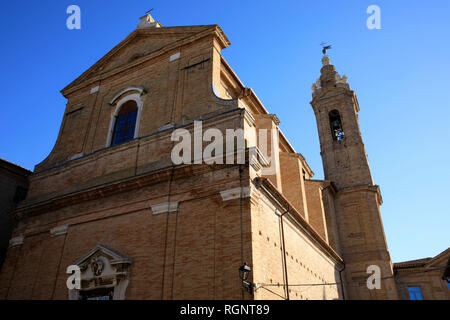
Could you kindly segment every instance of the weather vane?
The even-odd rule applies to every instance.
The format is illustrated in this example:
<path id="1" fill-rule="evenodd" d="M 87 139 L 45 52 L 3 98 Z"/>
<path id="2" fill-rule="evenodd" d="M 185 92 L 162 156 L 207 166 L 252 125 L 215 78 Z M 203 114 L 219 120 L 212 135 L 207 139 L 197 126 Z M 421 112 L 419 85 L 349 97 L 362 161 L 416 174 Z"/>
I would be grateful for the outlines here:
<path id="1" fill-rule="evenodd" d="M 154 9 L 152 8 L 146 12 L 146 14 L 150 14 Z"/>
<path id="2" fill-rule="evenodd" d="M 322 52 L 325 56 L 327 52 L 327 50 L 332 49 L 332 46 L 331 45 L 327 45 L 327 43 L 322 42 L 321 45 L 323 49 L 322 48 Z"/>

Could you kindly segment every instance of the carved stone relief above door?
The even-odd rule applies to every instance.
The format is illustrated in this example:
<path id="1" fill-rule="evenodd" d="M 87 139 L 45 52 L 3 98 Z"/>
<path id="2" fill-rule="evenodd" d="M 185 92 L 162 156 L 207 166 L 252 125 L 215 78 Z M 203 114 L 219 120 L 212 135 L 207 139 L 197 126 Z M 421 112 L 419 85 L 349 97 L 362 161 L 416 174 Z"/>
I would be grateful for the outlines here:
<path id="1" fill-rule="evenodd" d="M 132 259 L 114 251 L 99 244 L 87 254 L 72 264 L 79 266 L 81 271 L 81 290 L 69 290 L 69 300 L 124 300 L 126 296 L 126 292 L 129 282 L 130 268 L 132 263 Z"/>

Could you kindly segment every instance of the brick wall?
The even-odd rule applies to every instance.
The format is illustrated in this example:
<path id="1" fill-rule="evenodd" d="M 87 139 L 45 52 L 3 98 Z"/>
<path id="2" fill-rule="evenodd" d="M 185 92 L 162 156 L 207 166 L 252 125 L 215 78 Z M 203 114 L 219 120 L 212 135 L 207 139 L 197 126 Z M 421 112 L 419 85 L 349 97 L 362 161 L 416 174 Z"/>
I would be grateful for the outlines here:
<path id="1" fill-rule="evenodd" d="M 27 170 L 6 161 L 0 159 L 0 271 L 5 259 L 7 250 L 13 229 L 16 224 L 13 218 L 9 215 L 11 211 L 13 211 L 16 206 L 18 201 L 22 198 L 13 199 L 20 194 L 15 194 L 19 191 L 25 196 L 28 188 L 28 176 L 32 173 Z M 21 192 L 17 189 L 20 188 Z"/>
<path id="2" fill-rule="evenodd" d="M 239 167 L 230 166 L 221 170 L 211 171 L 192 177 L 181 177 L 174 180 L 171 190 L 171 201 L 179 202 L 178 212 L 153 215 L 150 206 L 167 201 L 169 181 L 112 196 L 85 202 L 22 221 L 14 233 L 25 235 L 24 244 L 10 249 L 4 271 L 0 276 L 0 292 L 2 298 L 15 299 L 67 299 L 66 281 L 68 276 L 65 272 L 66 268 L 99 244 L 103 245 L 133 259 L 126 299 L 239 299 L 243 297 L 237 271 L 243 260 L 252 263 L 249 205 L 248 199 L 223 201 L 219 191 L 239 187 Z M 52 227 L 69 224 L 68 233 L 51 237 L 49 231 Z M 243 181 L 248 181 L 248 172 L 243 171 Z"/>

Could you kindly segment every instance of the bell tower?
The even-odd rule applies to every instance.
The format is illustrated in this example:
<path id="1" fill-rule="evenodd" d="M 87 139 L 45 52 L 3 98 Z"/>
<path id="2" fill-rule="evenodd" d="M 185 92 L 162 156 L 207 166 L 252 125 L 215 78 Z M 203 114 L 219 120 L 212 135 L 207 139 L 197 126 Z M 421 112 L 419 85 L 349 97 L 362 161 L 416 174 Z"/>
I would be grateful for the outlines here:
<path id="1" fill-rule="evenodd" d="M 323 66 L 321 70 L 321 76 L 313 86 L 313 99 L 312 103 L 316 118 L 318 127 L 325 177 L 326 180 L 333 181 L 338 188 L 363 184 L 372 185 L 373 183 L 364 146 L 361 135 L 358 118 L 359 107 L 356 95 L 350 88 L 345 75 L 342 78 L 336 71 L 335 66 L 330 64 L 330 60 L 328 56 L 324 56 L 322 60 Z"/>
<path id="2" fill-rule="evenodd" d="M 325 55 L 322 60 L 321 76 L 313 86 L 313 98 L 311 103 L 316 117 L 325 178 L 333 183 L 337 191 L 335 197 L 335 211 L 340 241 L 341 253 L 345 263 L 345 285 L 348 299 L 397 299 L 397 292 L 394 281 L 392 264 L 387 246 L 379 208 L 382 203 L 379 187 L 373 184 L 367 157 L 360 130 L 358 117 L 359 107 L 355 92 L 351 90 L 345 75 L 341 77 L 336 70 L 335 66 L 331 65 L 329 57 Z M 367 285 L 367 280 L 371 274 L 367 274 L 367 268 L 373 265 L 379 267 L 381 272 L 381 288 L 370 290 Z"/>

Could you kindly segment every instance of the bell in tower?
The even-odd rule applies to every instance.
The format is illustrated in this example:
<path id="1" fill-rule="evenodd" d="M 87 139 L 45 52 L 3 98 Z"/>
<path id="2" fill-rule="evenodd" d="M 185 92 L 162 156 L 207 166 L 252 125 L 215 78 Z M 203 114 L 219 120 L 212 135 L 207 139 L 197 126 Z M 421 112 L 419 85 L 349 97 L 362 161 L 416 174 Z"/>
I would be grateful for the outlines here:
<path id="1" fill-rule="evenodd" d="M 333 140 L 338 141 L 343 140 L 345 137 L 342 127 L 341 119 L 338 111 L 336 110 L 332 110 L 329 115 L 330 117 L 330 121 L 331 129 Z"/>

